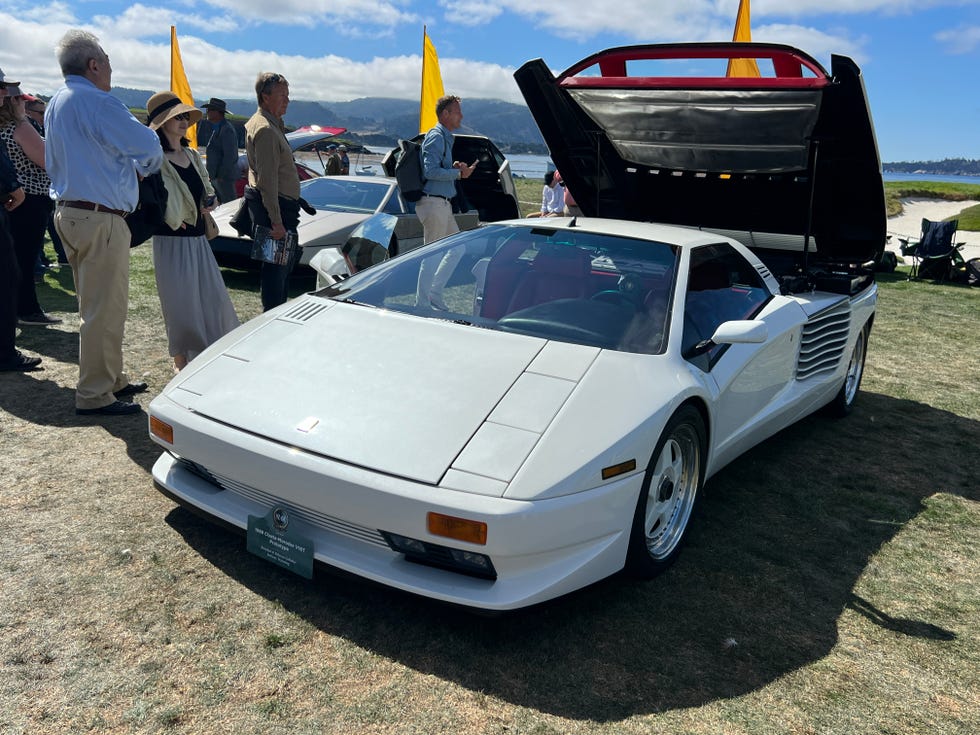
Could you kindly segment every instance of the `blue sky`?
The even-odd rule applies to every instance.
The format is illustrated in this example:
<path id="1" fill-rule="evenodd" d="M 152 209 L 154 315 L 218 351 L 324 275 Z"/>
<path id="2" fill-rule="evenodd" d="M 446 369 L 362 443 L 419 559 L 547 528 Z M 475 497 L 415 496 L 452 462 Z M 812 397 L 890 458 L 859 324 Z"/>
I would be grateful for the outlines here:
<path id="1" fill-rule="evenodd" d="M 0 0 L 0 67 L 30 90 L 49 95 L 62 81 L 52 48 L 67 28 L 81 27 L 96 33 L 112 60 L 114 85 L 157 90 L 169 87 L 169 28 L 176 25 L 184 63 L 195 97 L 250 97 L 257 71 L 278 71 L 290 78 L 292 99 L 335 101 L 374 96 L 418 98 L 422 28 L 425 24 L 438 53 L 446 92 L 467 96 L 523 102 L 511 75 L 525 60 L 540 57 L 556 72 L 603 48 L 636 43 L 729 40 L 739 0 L 568 0 L 548 4 L 514 0 L 160 0 L 146 4 L 99 0 Z M 932 160 L 953 157 L 980 158 L 980 100 L 977 81 L 980 63 L 980 0 L 752 0 L 752 40 L 785 43 L 799 47 L 829 67 L 832 52 L 852 57 L 863 70 L 883 160 Z"/>

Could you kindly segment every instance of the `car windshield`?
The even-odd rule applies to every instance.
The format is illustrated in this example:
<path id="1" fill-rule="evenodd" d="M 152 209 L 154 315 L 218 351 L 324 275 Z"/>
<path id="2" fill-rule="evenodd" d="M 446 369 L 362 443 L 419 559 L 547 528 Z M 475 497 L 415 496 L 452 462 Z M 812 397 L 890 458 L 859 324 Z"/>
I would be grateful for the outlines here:
<path id="1" fill-rule="evenodd" d="M 378 210 L 392 189 L 392 183 L 383 181 L 377 182 L 331 177 L 319 177 L 301 183 L 301 195 L 310 205 L 319 210 L 366 213 L 373 213 Z"/>
<path id="2" fill-rule="evenodd" d="M 678 252 L 674 245 L 562 228 L 524 225 L 488 225 L 449 237 L 432 245 L 374 266 L 318 293 L 322 296 L 435 319 L 449 320 L 490 329 L 621 351 L 654 354 L 664 351 Z"/>

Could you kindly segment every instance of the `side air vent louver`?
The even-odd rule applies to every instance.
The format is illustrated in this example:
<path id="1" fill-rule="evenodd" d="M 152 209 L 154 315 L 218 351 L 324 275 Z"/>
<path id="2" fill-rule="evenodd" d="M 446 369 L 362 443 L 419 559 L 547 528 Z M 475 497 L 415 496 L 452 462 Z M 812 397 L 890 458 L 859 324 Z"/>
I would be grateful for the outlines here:
<path id="1" fill-rule="evenodd" d="M 770 271 L 764 264 L 759 264 L 755 266 L 757 271 L 764 279 L 773 277 Z"/>
<path id="2" fill-rule="evenodd" d="M 796 379 L 802 381 L 821 374 L 834 371 L 838 366 L 844 354 L 849 333 L 850 315 L 850 304 L 845 300 L 840 303 L 813 316 L 803 328 L 798 361 Z"/>
<path id="3" fill-rule="evenodd" d="M 304 300 L 297 304 L 279 317 L 280 319 L 303 323 L 308 321 L 330 307 L 326 303 L 310 300 Z"/>

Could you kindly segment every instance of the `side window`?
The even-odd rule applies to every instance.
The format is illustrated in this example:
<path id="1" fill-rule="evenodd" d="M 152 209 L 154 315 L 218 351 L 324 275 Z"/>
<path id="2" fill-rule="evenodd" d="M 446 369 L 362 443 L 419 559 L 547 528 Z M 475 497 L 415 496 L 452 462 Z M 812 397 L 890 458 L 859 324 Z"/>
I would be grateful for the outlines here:
<path id="1" fill-rule="evenodd" d="M 686 295 L 684 332 L 681 350 L 686 351 L 700 342 L 709 339 L 720 324 L 733 320 L 744 320 L 754 318 L 771 296 L 761 277 L 743 256 L 728 244 L 722 243 L 695 249 L 692 253 Z M 692 360 L 703 369 L 708 370 L 723 353 L 726 346 L 720 345 Z"/>
<path id="2" fill-rule="evenodd" d="M 403 212 L 398 191 L 393 191 L 388 199 L 385 203 L 381 211 L 385 213 L 398 215 Z"/>

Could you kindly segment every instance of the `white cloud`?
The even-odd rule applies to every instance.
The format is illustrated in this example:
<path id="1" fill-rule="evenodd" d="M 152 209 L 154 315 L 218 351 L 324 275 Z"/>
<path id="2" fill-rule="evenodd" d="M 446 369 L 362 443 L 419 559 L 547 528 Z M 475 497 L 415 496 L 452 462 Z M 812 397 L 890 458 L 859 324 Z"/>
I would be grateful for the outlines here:
<path id="1" fill-rule="evenodd" d="M 364 62 L 331 55 L 313 57 L 269 52 L 224 49 L 189 32 L 178 34 L 182 59 L 196 97 L 252 98 L 254 94 L 254 78 L 261 69 L 282 72 L 289 80 L 293 99 L 340 101 L 367 96 L 410 98 L 417 96 L 420 55 L 381 56 Z M 182 27 L 197 24 L 169 9 L 135 6 L 117 17 L 101 16 L 88 25 L 78 23 L 72 18 L 49 24 L 25 20 L 0 12 L 0 68 L 22 80 L 26 90 L 47 94 L 53 93 L 63 82 L 55 57 L 54 45 L 70 27 L 82 27 L 96 34 L 112 60 L 114 85 L 137 89 L 156 90 L 169 88 L 169 25 L 179 19 Z M 465 97 L 499 98 L 519 103 L 522 99 L 512 77 L 513 67 L 441 56 L 440 66 L 446 89 Z M 156 28 L 151 38 L 147 28 Z"/>
<path id="2" fill-rule="evenodd" d="M 762 25 L 753 30 L 753 40 L 758 42 L 779 43 L 802 49 L 829 68 L 830 54 L 838 54 L 848 56 L 860 65 L 869 60 L 865 48 L 868 41 L 867 37 L 852 38 L 844 31 L 836 33 L 803 26 L 779 24 Z"/>
<path id="3" fill-rule="evenodd" d="M 486 24 L 498 17 L 504 10 L 503 4 L 492 4 L 482 0 L 439 0 L 439 5 L 444 8 L 446 20 L 460 25 L 477 27 Z"/>
<path id="4" fill-rule="evenodd" d="M 360 26 L 383 27 L 391 28 L 403 23 L 413 23 L 418 19 L 415 14 L 401 8 L 407 2 L 386 2 L 382 0 L 345 0 L 341 3 L 334 0 L 277 0 L 273 5 L 267 0 L 204 0 L 207 5 L 221 9 L 230 14 L 239 16 L 249 22 L 257 23 L 313 27 L 324 26 L 325 33 L 335 26 L 341 32 L 343 25 L 352 23 Z"/>
<path id="5" fill-rule="evenodd" d="M 935 34 L 935 38 L 947 52 L 955 54 L 962 54 L 971 52 L 980 46 L 980 26 L 965 27 L 967 28 L 952 29 Z"/>
<path id="6" fill-rule="evenodd" d="M 23 6 L 17 7 L 16 16 L 23 20 L 43 21 L 48 23 L 57 22 L 70 23 L 75 22 L 75 16 L 67 3 L 59 2 L 53 2 L 48 4 L 35 5 L 24 7 Z"/>
<path id="7" fill-rule="evenodd" d="M 934 7 L 963 6 L 980 4 L 980 0 L 794 0 L 790 3 L 783 0 L 752 0 L 751 11 L 753 19 L 769 16 L 790 17 L 803 17 L 876 13 L 891 15 L 919 12 Z M 727 0 L 726 4 L 731 6 L 731 17 L 733 17 L 739 0 Z"/>

